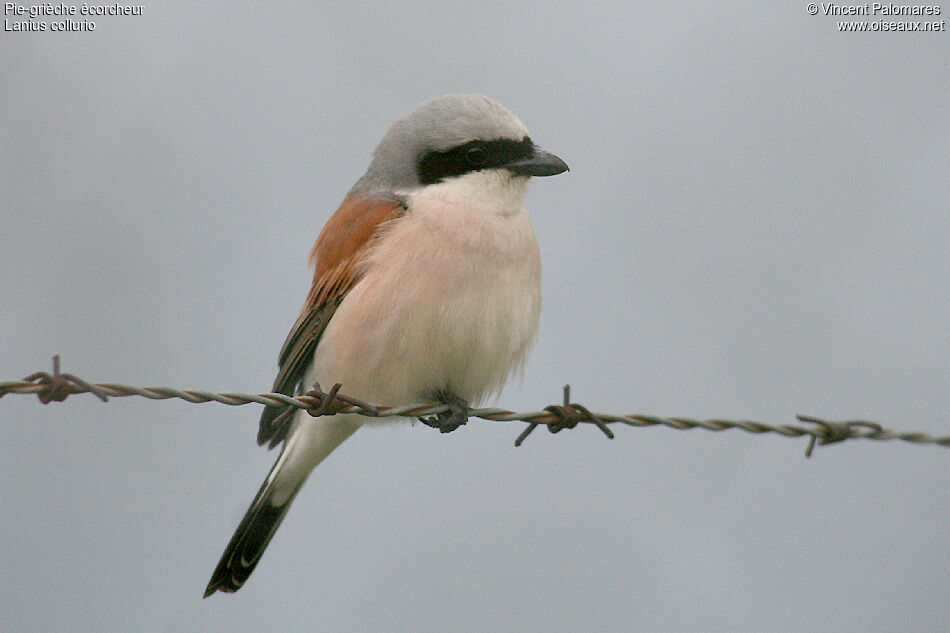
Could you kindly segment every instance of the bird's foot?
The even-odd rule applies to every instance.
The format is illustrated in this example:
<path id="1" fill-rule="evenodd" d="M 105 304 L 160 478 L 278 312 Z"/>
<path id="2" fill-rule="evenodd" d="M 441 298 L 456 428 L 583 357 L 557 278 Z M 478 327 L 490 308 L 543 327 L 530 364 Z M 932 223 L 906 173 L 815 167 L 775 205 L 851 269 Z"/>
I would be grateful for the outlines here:
<path id="1" fill-rule="evenodd" d="M 427 426 L 438 429 L 442 433 L 447 433 L 455 430 L 460 426 L 466 424 L 468 419 L 468 403 L 464 400 L 452 394 L 443 392 L 438 392 L 437 399 L 445 404 L 449 407 L 449 411 L 444 412 L 427 418 L 423 417 L 418 418 L 421 422 Z"/>

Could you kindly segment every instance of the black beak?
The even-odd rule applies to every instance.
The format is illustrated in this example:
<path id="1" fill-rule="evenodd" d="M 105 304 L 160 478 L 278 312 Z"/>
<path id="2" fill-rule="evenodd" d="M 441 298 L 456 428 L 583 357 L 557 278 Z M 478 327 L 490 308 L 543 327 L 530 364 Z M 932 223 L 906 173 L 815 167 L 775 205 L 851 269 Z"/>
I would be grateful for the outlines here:
<path id="1" fill-rule="evenodd" d="M 531 155 L 523 159 L 504 165 L 505 168 L 517 174 L 532 176 L 550 176 L 559 174 L 569 170 L 568 165 L 556 155 L 534 147 Z"/>

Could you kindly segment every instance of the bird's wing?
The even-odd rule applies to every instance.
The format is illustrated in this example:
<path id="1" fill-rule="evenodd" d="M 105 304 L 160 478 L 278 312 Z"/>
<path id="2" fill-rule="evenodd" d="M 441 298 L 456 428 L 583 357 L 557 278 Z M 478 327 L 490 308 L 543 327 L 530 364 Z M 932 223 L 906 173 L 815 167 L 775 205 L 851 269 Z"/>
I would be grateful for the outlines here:
<path id="1" fill-rule="evenodd" d="M 279 355 L 279 370 L 272 391 L 293 396 L 312 360 L 314 351 L 328 323 L 345 296 L 360 279 L 363 273 L 361 263 L 381 225 L 400 217 L 405 211 L 405 206 L 399 200 L 371 198 L 350 194 L 330 218 L 317 239 L 311 252 L 310 260 L 315 269 L 313 283 L 302 311 L 286 338 Z M 282 415 L 287 406 L 267 406 L 262 413 L 257 442 L 274 447 L 285 439 L 292 415 Z"/>

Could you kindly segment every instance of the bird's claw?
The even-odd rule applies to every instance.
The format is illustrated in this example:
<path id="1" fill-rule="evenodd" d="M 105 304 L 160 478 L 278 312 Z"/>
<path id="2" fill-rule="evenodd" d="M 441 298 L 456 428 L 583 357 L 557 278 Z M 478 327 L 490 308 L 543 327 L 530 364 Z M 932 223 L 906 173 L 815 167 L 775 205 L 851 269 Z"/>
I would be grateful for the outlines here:
<path id="1" fill-rule="evenodd" d="M 467 423 L 468 417 L 468 403 L 464 400 L 451 394 L 440 393 L 437 399 L 449 407 L 449 410 L 430 417 L 418 417 L 419 421 L 432 428 L 437 428 L 442 433 L 448 433 Z"/>

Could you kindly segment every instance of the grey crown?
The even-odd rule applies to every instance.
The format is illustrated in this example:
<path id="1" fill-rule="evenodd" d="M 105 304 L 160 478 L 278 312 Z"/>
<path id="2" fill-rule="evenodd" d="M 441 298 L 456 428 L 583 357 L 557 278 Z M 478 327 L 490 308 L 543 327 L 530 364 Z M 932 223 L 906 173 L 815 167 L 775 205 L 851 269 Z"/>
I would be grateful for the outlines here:
<path id="1" fill-rule="evenodd" d="M 374 157 L 366 172 L 352 189 L 350 193 L 383 194 L 401 190 L 410 190 L 420 185 L 416 169 L 418 159 L 428 151 L 444 151 L 474 140 L 522 139 L 529 134 L 524 125 L 513 113 L 497 102 L 485 96 L 469 94 L 449 94 L 429 100 L 393 124 L 374 152 Z"/>

